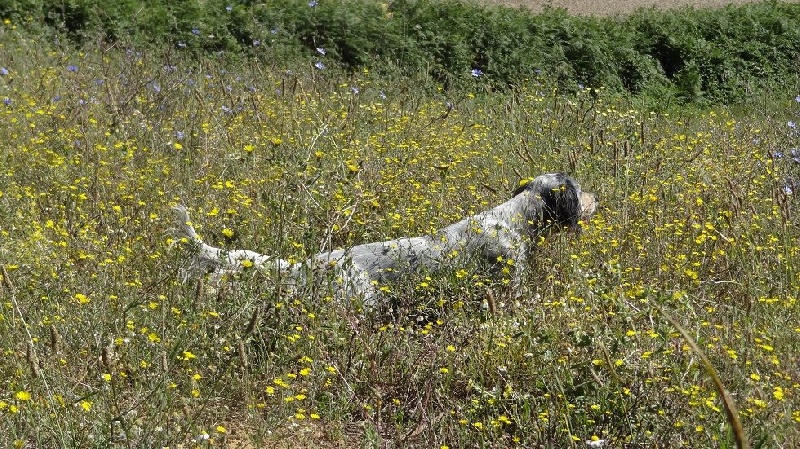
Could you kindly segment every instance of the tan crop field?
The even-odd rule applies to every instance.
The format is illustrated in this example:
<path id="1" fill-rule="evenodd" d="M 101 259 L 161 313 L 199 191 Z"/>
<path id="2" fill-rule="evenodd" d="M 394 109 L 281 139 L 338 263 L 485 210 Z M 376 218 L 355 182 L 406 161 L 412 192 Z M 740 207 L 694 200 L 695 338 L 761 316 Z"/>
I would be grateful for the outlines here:
<path id="1" fill-rule="evenodd" d="M 631 1 L 621 0 L 602 1 L 582 0 L 484 0 L 484 4 L 494 4 L 512 7 L 524 7 L 535 11 L 539 11 L 546 7 L 563 8 L 573 14 L 580 15 L 592 15 L 603 16 L 619 14 L 626 14 L 640 8 L 675 9 L 686 7 L 701 8 L 717 8 L 732 5 L 755 3 L 755 0 L 635 0 Z M 797 0 L 789 0 L 792 2 Z"/>

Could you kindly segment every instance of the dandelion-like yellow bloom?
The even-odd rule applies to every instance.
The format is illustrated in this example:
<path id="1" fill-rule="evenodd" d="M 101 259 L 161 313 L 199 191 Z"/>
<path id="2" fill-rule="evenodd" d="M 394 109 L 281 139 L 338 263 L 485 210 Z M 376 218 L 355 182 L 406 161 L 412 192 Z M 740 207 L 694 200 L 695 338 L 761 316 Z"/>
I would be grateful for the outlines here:
<path id="1" fill-rule="evenodd" d="M 773 397 L 779 401 L 783 401 L 784 399 L 784 389 L 779 386 L 775 386 L 773 390 Z"/>
<path id="2" fill-rule="evenodd" d="M 31 394 L 27 391 L 22 390 L 15 393 L 15 398 L 18 400 L 23 401 L 27 401 L 31 399 Z"/>

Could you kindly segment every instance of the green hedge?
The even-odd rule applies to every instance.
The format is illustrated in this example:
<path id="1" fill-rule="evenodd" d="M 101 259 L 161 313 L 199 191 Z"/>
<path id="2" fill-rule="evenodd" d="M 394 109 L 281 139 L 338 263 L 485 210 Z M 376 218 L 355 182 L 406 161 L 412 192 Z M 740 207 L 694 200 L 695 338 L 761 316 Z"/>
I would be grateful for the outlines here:
<path id="1" fill-rule="evenodd" d="M 170 45 L 186 51 L 213 52 L 270 58 L 273 63 L 299 58 L 320 58 L 325 64 L 426 75 L 446 85 L 469 80 L 472 69 L 480 69 L 482 81 L 498 89 L 538 75 L 554 77 L 567 89 L 582 85 L 691 101 L 734 102 L 766 84 L 785 84 L 788 78 L 796 83 L 800 54 L 800 4 L 769 2 L 709 10 L 684 9 L 673 11 L 640 10 L 629 16 L 613 18 L 572 17 L 563 10 L 549 9 L 538 15 L 525 10 L 483 6 L 451 0 L 394 0 L 385 4 L 367 0 L 273 0 L 267 3 L 242 0 L 175 1 L 127 0 L 112 2 L 92 0 L 7 0 L 0 4 L 0 16 L 31 32 L 63 33 L 77 44 L 96 39 L 133 45 Z"/>

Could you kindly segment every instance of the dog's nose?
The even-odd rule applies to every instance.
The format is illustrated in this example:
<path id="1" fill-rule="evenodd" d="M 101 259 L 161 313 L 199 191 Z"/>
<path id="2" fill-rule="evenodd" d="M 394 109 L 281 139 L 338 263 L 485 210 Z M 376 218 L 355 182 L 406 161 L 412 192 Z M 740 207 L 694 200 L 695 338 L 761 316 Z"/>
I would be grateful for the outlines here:
<path id="1" fill-rule="evenodd" d="M 581 192 L 580 199 L 580 212 L 583 219 L 588 219 L 595 212 L 598 205 L 598 199 L 596 194 L 591 192 Z"/>

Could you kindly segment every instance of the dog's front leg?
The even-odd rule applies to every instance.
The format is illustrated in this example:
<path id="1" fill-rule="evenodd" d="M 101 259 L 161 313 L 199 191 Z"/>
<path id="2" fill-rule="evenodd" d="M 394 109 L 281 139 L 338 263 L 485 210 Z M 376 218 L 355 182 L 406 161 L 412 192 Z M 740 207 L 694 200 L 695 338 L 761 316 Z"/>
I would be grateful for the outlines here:
<path id="1" fill-rule="evenodd" d="M 527 292 L 524 283 L 524 278 L 527 271 L 528 259 L 527 245 L 523 242 L 518 242 L 515 248 L 511 252 L 513 260 L 513 270 L 511 282 L 511 289 L 512 298 L 519 299 Z"/>

